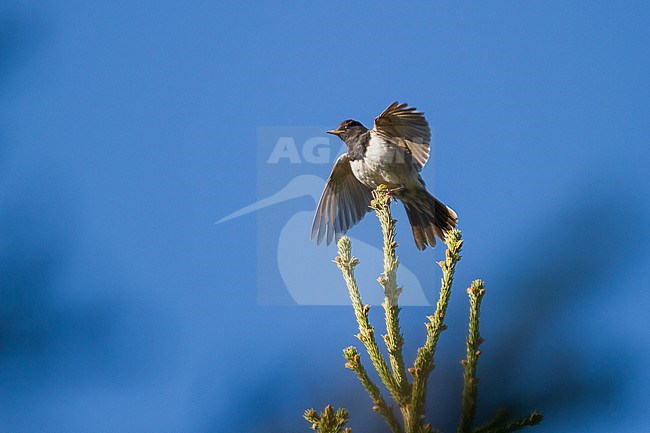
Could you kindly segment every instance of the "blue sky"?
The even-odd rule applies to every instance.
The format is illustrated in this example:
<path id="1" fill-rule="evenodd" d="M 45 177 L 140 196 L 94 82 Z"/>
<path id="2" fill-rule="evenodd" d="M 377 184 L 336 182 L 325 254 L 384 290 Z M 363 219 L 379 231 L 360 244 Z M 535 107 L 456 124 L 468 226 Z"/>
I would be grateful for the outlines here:
<path id="1" fill-rule="evenodd" d="M 537 408 L 548 417 L 539 431 L 645 431 L 650 353 L 647 342 L 650 202 L 648 198 L 650 71 L 650 8 L 644 2 L 465 2 L 361 3 L 225 4 L 214 2 L 5 2 L 0 8 L 0 208 L 0 432 L 305 432 L 302 410 L 330 403 L 350 409 L 354 430 L 371 431 L 381 424 L 352 374 L 343 368 L 341 349 L 356 342 L 352 311 L 346 307 L 289 305 L 286 295 L 277 306 L 259 306 L 260 289 L 270 284 L 278 297 L 284 288 L 260 276 L 260 268 L 275 269 L 266 252 L 290 216 L 314 210 L 315 202 L 306 195 L 215 226 L 215 221 L 264 197 L 276 182 L 259 163 L 265 149 L 258 135 L 260 128 L 331 128 L 350 116 L 368 124 L 393 100 L 407 101 L 425 112 L 434 132 L 434 156 L 422 173 L 437 195 L 458 212 L 466 244 L 432 382 L 429 410 L 433 424 L 451 431 L 456 421 L 467 304 L 464 289 L 477 276 L 486 280 L 479 416 L 486 417 L 499 405 L 509 405 L 516 414 Z M 397 209 L 401 262 L 417 275 L 430 300 L 435 297 L 441 248 L 423 253 L 415 250 L 401 209 Z M 422 322 L 430 307 L 409 307 L 403 313 L 407 349 L 413 354 L 424 332 Z M 375 221 L 368 217 L 350 234 L 377 246 Z M 300 165 L 299 173 L 326 178 L 329 164 Z M 312 263 L 305 274 L 333 266 L 328 259 Z M 335 249 L 313 246 L 315 253 L 332 258 Z"/>

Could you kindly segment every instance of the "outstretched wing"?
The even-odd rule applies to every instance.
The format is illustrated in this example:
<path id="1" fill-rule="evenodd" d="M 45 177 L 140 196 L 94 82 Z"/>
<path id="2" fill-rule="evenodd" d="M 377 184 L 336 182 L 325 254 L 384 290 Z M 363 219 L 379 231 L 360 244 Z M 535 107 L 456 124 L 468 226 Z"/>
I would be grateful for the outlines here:
<path id="1" fill-rule="evenodd" d="M 418 165 L 420 170 L 425 165 L 429 157 L 429 145 L 431 134 L 429 126 L 422 112 L 416 111 L 416 107 L 408 107 L 408 104 L 404 103 L 393 102 L 374 120 L 374 130 L 385 138 L 392 141 L 407 151 Z"/>
<path id="2" fill-rule="evenodd" d="M 372 198 L 371 190 L 358 181 L 352 172 L 349 159 L 347 154 L 343 154 L 337 160 L 327 181 L 316 210 L 311 230 L 311 239 L 316 238 L 317 244 L 321 243 L 324 238 L 328 246 L 334 238 L 338 239 L 350 228 L 359 222 L 369 209 L 369 205 Z"/>

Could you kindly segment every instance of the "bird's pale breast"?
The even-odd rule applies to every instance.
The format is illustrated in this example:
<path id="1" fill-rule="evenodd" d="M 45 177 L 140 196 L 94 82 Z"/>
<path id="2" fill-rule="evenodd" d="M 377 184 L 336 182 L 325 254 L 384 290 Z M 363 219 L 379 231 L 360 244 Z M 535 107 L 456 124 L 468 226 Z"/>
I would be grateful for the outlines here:
<path id="1" fill-rule="evenodd" d="M 382 138 L 373 132 L 364 157 L 350 162 L 352 171 L 356 178 L 365 185 L 373 189 L 380 184 L 388 185 L 390 187 L 403 187 L 407 188 L 419 186 L 419 178 L 418 171 L 409 155 L 405 154 L 403 149 Z"/>

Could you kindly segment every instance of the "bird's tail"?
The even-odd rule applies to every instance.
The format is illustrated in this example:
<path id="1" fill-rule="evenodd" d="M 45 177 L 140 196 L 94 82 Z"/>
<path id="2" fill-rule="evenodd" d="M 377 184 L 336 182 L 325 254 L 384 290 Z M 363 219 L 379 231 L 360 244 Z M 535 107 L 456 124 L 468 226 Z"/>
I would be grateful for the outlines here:
<path id="1" fill-rule="evenodd" d="M 455 212 L 434 197 L 425 189 L 420 189 L 410 194 L 402 200 L 413 232 L 413 236 L 417 247 L 421 250 L 425 249 L 426 245 L 435 246 L 437 237 L 443 241 L 447 232 L 453 229 L 457 225 L 458 218 Z"/>

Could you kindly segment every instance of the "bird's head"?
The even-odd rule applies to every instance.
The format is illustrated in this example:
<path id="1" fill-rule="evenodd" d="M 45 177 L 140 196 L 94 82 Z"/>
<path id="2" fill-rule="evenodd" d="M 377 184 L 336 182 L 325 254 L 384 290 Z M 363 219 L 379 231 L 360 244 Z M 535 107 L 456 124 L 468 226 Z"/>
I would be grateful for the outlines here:
<path id="1" fill-rule="evenodd" d="M 330 134 L 336 135 L 341 138 L 344 142 L 348 143 L 348 139 L 354 138 L 368 130 L 359 122 L 355 120 L 349 119 L 344 121 L 334 130 L 326 131 Z"/>

